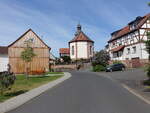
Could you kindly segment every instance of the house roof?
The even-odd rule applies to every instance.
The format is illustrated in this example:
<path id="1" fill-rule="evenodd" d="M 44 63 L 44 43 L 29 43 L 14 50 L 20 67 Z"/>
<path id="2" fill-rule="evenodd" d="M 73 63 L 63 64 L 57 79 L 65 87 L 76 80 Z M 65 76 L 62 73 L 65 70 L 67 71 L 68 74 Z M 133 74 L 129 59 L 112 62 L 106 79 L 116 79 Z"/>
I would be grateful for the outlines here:
<path id="1" fill-rule="evenodd" d="M 77 35 L 70 41 L 68 42 L 71 43 L 72 42 L 85 41 L 94 43 L 94 41 L 93 41 L 86 35 L 81 31 L 77 34 L 79 35 Z"/>
<path id="2" fill-rule="evenodd" d="M 111 50 L 109 51 L 115 52 L 119 51 L 123 49 L 124 49 L 125 46 L 123 45 L 119 46 L 118 47 Z"/>
<path id="3" fill-rule="evenodd" d="M 0 54 L 8 54 L 8 47 L 4 46 L 0 46 Z"/>
<path id="4" fill-rule="evenodd" d="M 70 54 L 70 52 L 69 48 L 60 48 L 59 51 L 59 53 L 64 54 Z"/>
<path id="5" fill-rule="evenodd" d="M 32 29 L 28 29 L 28 30 L 15 41 L 9 45 L 7 46 L 10 47 L 11 46 L 19 40 L 30 31 L 32 31 L 43 44 L 50 49 L 52 49 L 38 36 Z"/>
<path id="6" fill-rule="evenodd" d="M 128 25 L 121 29 L 110 34 L 113 35 L 112 38 L 107 42 L 110 42 L 119 38 L 125 35 L 138 29 L 143 25 L 148 18 L 150 18 L 150 13 L 142 17 L 138 17 L 134 20 L 129 23 Z M 137 24 L 135 29 L 131 30 L 130 27 L 131 24 L 133 23 L 136 22 L 136 24 Z"/>

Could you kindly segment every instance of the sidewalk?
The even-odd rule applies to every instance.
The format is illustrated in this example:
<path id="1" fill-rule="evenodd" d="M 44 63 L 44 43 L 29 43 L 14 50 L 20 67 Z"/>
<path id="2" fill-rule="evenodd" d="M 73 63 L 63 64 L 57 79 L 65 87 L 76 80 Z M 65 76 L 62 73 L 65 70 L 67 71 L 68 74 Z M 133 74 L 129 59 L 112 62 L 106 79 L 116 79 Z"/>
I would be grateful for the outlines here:
<path id="1" fill-rule="evenodd" d="M 2 103 L 0 103 L 0 113 L 4 113 L 16 108 L 22 105 L 28 101 L 41 94 L 49 89 L 50 89 L 57 85 L 65 80 L 69 79 L 71 76 L 71 74 L 66 72 L 63 73 L 66 74 L 62 77 L 54 81 L 50 82 L 47 84 L 41 86 L 30 91 L 20 95 L 12 98 Z"/>

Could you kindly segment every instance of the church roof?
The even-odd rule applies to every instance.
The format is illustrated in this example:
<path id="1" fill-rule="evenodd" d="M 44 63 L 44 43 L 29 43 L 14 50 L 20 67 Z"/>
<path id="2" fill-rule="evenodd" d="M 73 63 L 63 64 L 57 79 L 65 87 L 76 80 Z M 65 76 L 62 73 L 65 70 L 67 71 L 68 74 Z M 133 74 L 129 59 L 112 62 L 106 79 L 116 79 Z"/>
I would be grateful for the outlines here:
<path id="1" fill-rule="evenodd" d="M 93 42 L 94 43 L 94 41 L 93 41 L 86 35 L 81 31 L 81 32 L 70 41 L 69 42 L 69 43 L 73 42 L 84 41 Z"/>
<path id="2" fill-rule="evenodd" d="M 82 32 L 81 28 L 81 24 L 80 27 L 78 24 L 77 27 L 77 31 L 74 38 L 70 41 L 69 42 L 69 43 L 81 41 L 91 42 L 94 43 L 94 41 L 90 39 L 87 35 Z"/>

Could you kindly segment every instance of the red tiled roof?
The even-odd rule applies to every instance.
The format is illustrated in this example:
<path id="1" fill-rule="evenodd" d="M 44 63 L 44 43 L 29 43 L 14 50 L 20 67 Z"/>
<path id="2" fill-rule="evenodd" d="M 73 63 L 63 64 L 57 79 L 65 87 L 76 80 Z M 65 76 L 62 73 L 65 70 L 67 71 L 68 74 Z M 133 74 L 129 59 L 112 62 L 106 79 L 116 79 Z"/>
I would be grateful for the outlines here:
<path id="1" fill-rule="evenodd" d="M 116 52 L 121 50 L 124 49 L 125 46 L 123 45 L 121 46 L 119 46 L 111 50 L 112 52 Z"/>
<path id="2" fill-rule="evenodd" d="M 109 42 L 110 42 L 121 37 L 122 36 L 127 34 L 140 28 L 150 16 L 150 13 L 148 14 L 143 17 L 142 18 L 138 23 L 136 28 L 134 30 L 130 30 L 130 29 L 129 25 L 126 26 L 120 30 L 117 31 L 119 32 L 116 32 L 115 36 L 108 41 Z"/>
<path id="3" fill-rule="evenodd" d="M 59 51 L 59 53 L 64 54 L 70 54 L 70 52 L 69 48 L 60 48 Z"/>
<path id="4" fill-rule="evenodd" d="M 0 46 L 0 54 L 8 54 L 8 47 L 4 46 Z"/>
<path id="5" fill-rule="evenodd" d="M 73 38 L 69 43 L 73 42 L 84 41 L 93 42 L 94 44 L 94 41 L 93 41 L 81 31 L 78 35 Z"/>

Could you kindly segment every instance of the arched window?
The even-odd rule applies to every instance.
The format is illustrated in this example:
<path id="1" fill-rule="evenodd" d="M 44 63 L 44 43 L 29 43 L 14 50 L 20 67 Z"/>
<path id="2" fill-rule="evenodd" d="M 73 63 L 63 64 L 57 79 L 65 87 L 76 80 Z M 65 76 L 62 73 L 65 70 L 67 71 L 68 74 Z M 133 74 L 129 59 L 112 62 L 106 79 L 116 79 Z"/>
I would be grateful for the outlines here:
<path id="1" fill-rule="evenodd" d="M 74 55 L 74 46 L 72 46 L 72 55 Z"/>
<path id="2" fill-rule="evenodd" d="M 92 46 L 90 46 L 90 55 L 92 55 Z"/>

